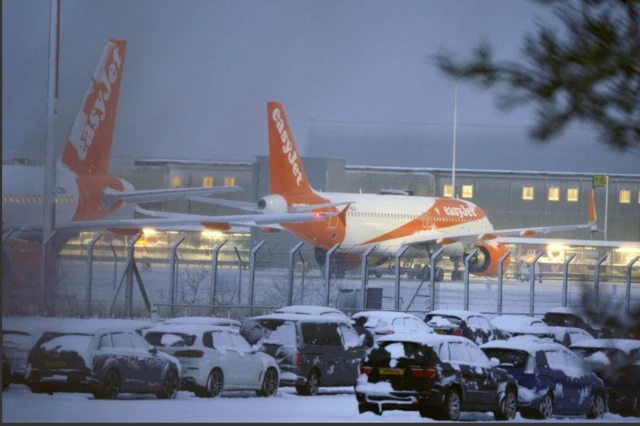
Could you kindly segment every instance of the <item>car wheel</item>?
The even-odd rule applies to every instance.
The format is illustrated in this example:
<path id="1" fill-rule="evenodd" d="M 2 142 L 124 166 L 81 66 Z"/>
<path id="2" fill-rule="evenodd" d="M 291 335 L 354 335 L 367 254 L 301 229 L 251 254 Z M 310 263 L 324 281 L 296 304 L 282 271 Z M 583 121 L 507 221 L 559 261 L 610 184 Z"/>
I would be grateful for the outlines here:
<path id="1" fill-rule="evenodd" d="M 456 421 L 458 420 L 460 415 L 461 409 L 461 400 L 459 392 L 454 389 L 448 392 L 445 398 L 444 404 L 441 408 L 440 412 L 441 416 L 437 416 L 437 419 Z"/>
<path id="2" fill-rule="evenodd" d="M 542 400 L 538 409 L 537 417 L 540 419 L 548 419 L 553 416 L 554 406 L 553 400 L 549 394 L 543 396 Z"/>
<path id="3" fill-rule="evenodd" d="M 276 395 L 278 390 L 279 384 L 279 378 L 275 368 L 269 367 L 265 373 L 261 389 L 256 392 L 258 396 L 263 397 L 270 397 Z"/>
<path id="4" fill-rule="evenodd" d="M 117 370 L 113 369 L 109 369 L 105 375 L 102 388 L 99 392 L 94 393 L 94 397 L 98 399 L 107 399 L 114 400 L 118 398 L 121 386 L 121 380 L 120 375 Z"/>
<path id="5" fill-rule="evenodd" d="M 317 372 L 314 368 L 310 373 L 305 384 L 301 386 L 296 386 L 296 390 L 298 394 L 302 395 L 311 396 L 317 395 L 319 388 L 320 379 Z"/>
<path id="6" fill-rule="evenodd" d="M 588 413 L 587 414 L 587 419 L 598 419 L 603 418 L 606 410 L 606 406 L 604 396 L 600 393 L 596 393 L 593 398 L 592 404 Z"/>
<path id="7" fill-rule="evenodd" d="M 206 385 L 205 394 L 207 397 L 214 398 L 220 396 L 223 390 L 224 386 L 224 379 L 222 371 L 218 368 L 214 368 L 208 377 Z"/>
<path id="8" fill-rule="evenodd" d="M 175 369 L 171 368 L 167 373 L 164 380 L 162 392 L 157 393 L 156 395 L 158 399 L 174 399 L 177 395 L 179 387 L 179 377 L 177 372 Z"/>
<path id="9" fill-rule="evenodd" d="M 517 396 L 515 391 L 511 388 L 507 388 L 505 392 L 499 407 L 498 411 L 494 412 L 494 416 L 496 420 L 502 421 L 507 420 L 511 420 L 515 419 L 517 411 Z"/>

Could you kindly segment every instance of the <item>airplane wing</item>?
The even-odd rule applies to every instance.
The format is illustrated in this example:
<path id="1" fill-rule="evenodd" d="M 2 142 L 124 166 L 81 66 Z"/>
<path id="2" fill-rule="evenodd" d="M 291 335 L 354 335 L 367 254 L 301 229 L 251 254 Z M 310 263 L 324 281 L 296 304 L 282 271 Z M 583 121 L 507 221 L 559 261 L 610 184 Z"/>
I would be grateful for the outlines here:
<path id="1" fill-rule="evenodd" d="M 211 198 L 200 196 L 190 196 L 186 198 L 192 201 L 230 207 L 255 213 L 259 213 L 261 210 L 257 203 L 239 201 L 213 198 Z M 355 201 L 347 201 L 343 202 L 330 203 L 316 204 L 294 204 L 289 208 L 289 212 L 292 213 L 309 212 L 318 209 L 344 205 L 355 204 Z"/>
<path id="2" fill-rule="evenodd" d="M 433 242 L 439 245 L 445 245 L 460 242 L 465 245 L 478 244 L 501 237 L 516 236 L 527 237 L 531 237 L 535 235 L 575 230 L 588 228 L 593 231 L 597 231 L 596 220 L 596 214 L 594 202 L 594 193 L 592 189 L 590 194 L 589 209 L 589 222 L 585 224 L 567 225 L 523 228 L 517 228 L 486 231 L 476 231 L 457 233 L 446 233 L 439 231 L 421 231 L 404 240 L 402 244 L 411 245 Z"/>
<path id="3" fill-rule="evenodd" d="M 128 203 L 143 203 L 164 200 L 179 199 L 186 198 L 190 196 L 195 196 L 218 195 L 243 191 L 244 188 L 237 186 L 220 186 L 216 187 L 207 187 L 185 188 L 143 190 L 118 191 L 111 188 L 105 189 L 103 195 L 105 202 L 112 203 L 118 200 Z"/>
<path id="4" fill-rule="evenodd" d="M 294 223 L 318 221 L 324 221 L 333 216 L 338 216 L 338 213 L 328 212 L 319 212 L 297 213 L 214 216 L 185 214 L 159 212 L 155 212 L 155 217 L 139 219 L 120 219 L 71 222 L 56 224 L 55 228 L 59 231 L 82 231 L 105 230 L 139 230 L 143 228 L 159 228 L 169 230 L 179 230 L 189 226 L 200 225 L 207 229 L 218 230 L 227 230 L 233 226 L 262 227 L 277 225 L 281 223 Z M 22 225 L 3 225 L 3 232 L 42 229 L 42 224 Z M 159 214 L 166 215 L 158 218 Z"/>

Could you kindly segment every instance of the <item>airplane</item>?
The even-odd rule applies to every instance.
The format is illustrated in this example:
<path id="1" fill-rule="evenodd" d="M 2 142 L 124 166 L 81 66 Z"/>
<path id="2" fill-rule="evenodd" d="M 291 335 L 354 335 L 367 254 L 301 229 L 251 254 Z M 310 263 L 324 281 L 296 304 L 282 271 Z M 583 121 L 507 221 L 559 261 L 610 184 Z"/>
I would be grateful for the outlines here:
<path id="1" fill-rule="evenodd" d="M 450 277 L 454 281 L 462 280 L 464 276 L 459 264 L 474 248 L 478 249 L 477 255 L 470 259 L 469 272 L 477 276 L 495 277 L 498 272 L 498 261 L 509 249 L 497 238 L 512 236 L 530 237 L 535 235 L 589 228 L 597 232 L 593 189 L 589 201 L 589 222 L 585 224 L 505 229 L 495 229 L 482 209 L 471 202 L 454 198 L 426 197 L 395 195 L 318 192 L 311 187 L 305 173 L 282 104 L 268 101 L 267 111 L 270 166 L 270 194 L 263 197 L 256 203 L 251 203 L 188 195 L 189 200 L 238 208 L 247 211 L 273 214 L 306 211 L 310 205 L 322 206 L 321 211 L 339 213 L 345 220 L 333 217 L 322 223 L 292 223 L 269 227 L 271 231 L 285 230 L 314 246 L 317 263 L 324 268 L 327 251 L 337 244 L 335 270 L 331 273 L 341 279 L 347 269 L 360 264 L 362 253 L 375 246 L 371 254 L 377 265 L 392 259 L 401 247 L 407 246 L 406 256 L 426 256 L 430 259 L 433 252 L 440 247 L 444 247 L 443 256 L 449 256 L 455 265 Z M 433 273 L 437 282 L 444 279 L 444 270 L 437 265 Z M 424 266 L 423 273 L 427 278 L 430 273 L 429 266 Z M 505 269 L 509 266 L 510 258 L 504 262 Z M 341 212 L 337 207 L 341 205 L 347 205 Z"/>
<path id="2" fill-rule="evenodd" d="M 127 46 L 126 40 L 110 39 L 104 49 L 74 121 L 62 154 L 56 161 L 55 214 L 56 246 L 60 248 L 73 236 L 69 233 L 102 229 L 121 234 L 142 233 L 143 227 L 191 231 L 195 229 L 227 230 L 234 226 L 259 226 L 302 221 L 323 221 L 333 214 L 309 211 L 299 214 L 271 215 L 262 213 L 250 215 L 222 216 L 175 215 L 165 214 L 163 219 L 107 219 L 128 203 L 141 214 L 146 212 L 137 203 L 180 198 L 187 196 L 219 195 L 244 190 L 238 186 L 136 190 L 131 183 L 108 173 L 117 110 Z M 45 169 L 41 167 L 21 165 L 2 165 L 2 178 L 3 266 L 7 266 L 9 254 L 37 266 L 42 235 Z"/>

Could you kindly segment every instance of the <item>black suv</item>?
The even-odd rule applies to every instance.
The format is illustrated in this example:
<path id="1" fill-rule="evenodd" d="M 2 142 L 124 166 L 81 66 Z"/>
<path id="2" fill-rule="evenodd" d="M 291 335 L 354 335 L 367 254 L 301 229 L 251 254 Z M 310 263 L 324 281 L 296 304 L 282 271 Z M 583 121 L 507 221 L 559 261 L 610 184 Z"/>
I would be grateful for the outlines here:
<path id="1" fill-rule="evenodd" d="M 316 395 L 320 386 L 326 387 L 355 386 L 358 375 L 358 366 L 364 355 L 365 349 L 363 340 L 354 329 L 349 318 L 281 313 L 248 318 L 242 324 L 240 332 L 250 344 L 255 345 L 261 350 L 275 358 L 281 370 L 280 386 L 295 386 L 298 394 L 305 395 Z"/>
<path id="2" fill-rule="evenodd" d="M 406 335 L 383 336 L 369 352 L 361 366 L 361 374 L 356 387 L 356 396 L 360 413 L 371 411 L 380 415 L 385 410 L 418 411 L 421 416 L 441 420 L 458 420 L 461 411 L 492 411 L 497 421 L 514 419 L 517 411 L 518 389 L 516 380 L 504 370 L 497 367 L 498 360 L 488 358 L 478 346 L 464 337 L 435 335 Z"/>
<path id="3" fill-rule="evenodd" d="M 456 310 L 435 310 L 426 314 L 424 321 L 433 329 L 436 334 L 460 336 L 464 337 L 480 345 L 493 340 L 506 340 L 507 334 L 493 326 L 489 320 L 482 314 L 474 311 Z"/>

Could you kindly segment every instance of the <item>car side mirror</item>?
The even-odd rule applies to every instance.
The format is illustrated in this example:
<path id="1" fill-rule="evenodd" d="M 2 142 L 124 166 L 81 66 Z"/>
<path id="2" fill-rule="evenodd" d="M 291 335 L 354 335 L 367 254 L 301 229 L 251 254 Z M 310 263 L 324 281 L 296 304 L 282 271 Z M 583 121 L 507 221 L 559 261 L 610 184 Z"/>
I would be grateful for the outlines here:
<path id="1" fill-rule="evenodd" d="M 491 360 L 490 361 L 491 367 L 497 367 L 501 364 L 500 363 L 499 359 L 493 357 L 489 359 Z"/>
<path id="2" fill-rule="evenodd" d="M 150 354 L 155 355 L 158 353 L 157 347 L 156 349 L 154 346 L 150 346 L 148 350 Z"/>

